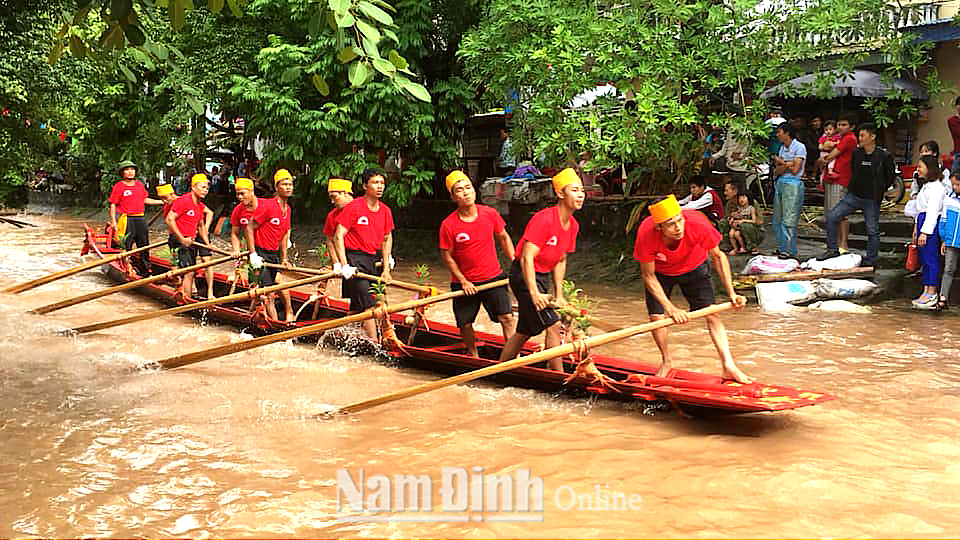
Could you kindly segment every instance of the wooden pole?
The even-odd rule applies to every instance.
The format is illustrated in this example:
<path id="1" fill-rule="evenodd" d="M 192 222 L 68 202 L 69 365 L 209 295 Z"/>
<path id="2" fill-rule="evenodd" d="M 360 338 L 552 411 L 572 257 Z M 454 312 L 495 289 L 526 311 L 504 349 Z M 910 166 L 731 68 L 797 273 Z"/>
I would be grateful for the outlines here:
<path id="1" fill-rule="evenodd" d="M 338 414 L 345 414 L 362 411 L 383 404 L 454 385 L 565 355 L 574 352 L 574 344 L 566 343 L 549 349 L 459 375 L 411 387 L 366 400 L 347 405 L 329 413 L 324 413 L 316 416 L 323 417 Z M 583 339 L 586 347 L 595 347 L 675 324 L 672 318 L 658 320 Z M 712 305 L 689 313 L 690 319 L 701 318 L 733 308 L 732 303 L 728 303 Z"/>
<path id="2" fill-rule="evenodd" d="M 87 333 L 163 316 L 176 314 L 230 302 L 250 299 L 266 294 L 316 282 L 333 277 L 334 273 L 330 271 L 328 274 L 315 276 L 262 288 L 252 288 L 245 292 L 188 304 L 114 320 L 92 324 L 72 329 L 67 332 Z"/>
<path id="3" fill-rule="evenodd" d="M 146 246 L 139 247 L 135 249 L 110 255 L 103 258 L 88 262 L 75 267 L 42 277 L 37 279 L 12 286 L 2 292 L 15 293 L 19 293 L 86 270 L 111 262 L 120 258 L 153 248 L 158 247 L 166 243 L 166 239 Z"/>
<path id="4" fill-rule="evenodd" d="M 171 270 L 162 274 L 152 276 L 133 281 L 103 290 L 90 293 L 40 307 L 30 311 L 28 313 L 39 314 L 44 314 L 108 295 L 125 290 L 165 279 L 174 277 L 200 269 L 216 265 L 233 259 L 235 257 L 229 256 L 201 263 L 185 268 L 175 270 Z M 245 252 L 240 255 L 247 254 Z"/>
<path id="5" fill-rule="evenodd" d="M 264 266 L 277 269 L 308 274 L 319 274 L 325 272 L 325 270 L 294 266 L 285 266 L 278 264 L 264 262 Z M 428 294 L 432 291 L 430 287 L 397 280 L 392 280 L 388 285 L 420 293 Z M 379 276 L 358 272 L 354 276 L 376 282 L 382 282 L 382 278 Z M 217 247 L 197 242 L 197 245 L 208 248 L 212 251 L 224 254 L 229 254 L 229 252 Z"/>
<path id="6" fill-rule="evenodd" d="M 320 332 L 343 325 L 370 319 L 376 316 L 373 309 L 369 309 L 362 312 L 329 321 L 318 323 L 249 340 L 225 345 L 165 359 L 155 362 L 161 367 L 170 369 L 180 367 L 225 355 L 243 351 L 273 343 Z M 393 305 L 384 306 L 387 313 L 394 313 L 458 297 L 464 295 L 463 290 L 451 292 Z M 501 286 L 509 281 L 505 279 L 478 286 L 478 290 L 484 290 Z"/>

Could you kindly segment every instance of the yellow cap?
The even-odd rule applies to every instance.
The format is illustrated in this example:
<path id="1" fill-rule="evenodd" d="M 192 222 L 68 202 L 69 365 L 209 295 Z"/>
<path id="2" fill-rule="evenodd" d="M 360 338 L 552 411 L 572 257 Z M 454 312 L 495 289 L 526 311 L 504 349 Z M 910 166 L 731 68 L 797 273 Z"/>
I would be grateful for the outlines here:
<path id="1" fill-rule="evenodd" d="M 649 206 L 649 210 L 655 224 L 660 224 L 680 214 L 681 214 L 681 208 L 675 196 L 672 194 L 663 200 L 655 204 Z"/>
<path id="2" fill-rule="evenodd" d="M 452 192 L 453 187 L 461 180 L 465 180 L 470 181 L 468 176 L 460 170 L 454 170 L 446 176 L 445 180 L 448 191 Z"/>
<path id="3" fill-rule="evenodd" d="M 349 193 L 353 192 L 352 191 L 352 182 L 349 180 L 338 178 L 330 178 L 328 182 L 328 193 L 333 192 L 341 191 Z"/>
<path id="4" fill-rule="evenodd" d="M 203 173 L 197 173 L 192 176 L 191 181 L 191 186 L 198 184 L 196 183 L 204 182 L 208 182 L 208 180 L 207 176 Z"/>
<path id="5" fill-rule="evenodd" d="M 250 190 L 254 190 L 254 185 L 252 180 L 244 177 L 236 178 L 235 185 L 235 189 L 239 190 L 241 189 Z"/>
<path id="6" fill-rule="evenodd" d="M 274 175 L 274 184 L 276 185 L 281 181 L 287 179 L 293 181 L 293 177 L 289 171 L 285 169 L 278 169 Z"/>
<path id="7" fill-rule="evenodd" d="M 174 190 L 172 185 L 168 184 L 159 184 L 157 187 L 157 192 L 158 196 L 165 196 L 174 194 Z"/>
<path id="8" fill-rule="evenodd" d="M 571 168 L 566 168 L 552 178 L 553 186 L 556 193 L 560 194 L 564 188 L 570 185 L 577 184 L 582 186 L 582 181 L 576 172 Z"/>

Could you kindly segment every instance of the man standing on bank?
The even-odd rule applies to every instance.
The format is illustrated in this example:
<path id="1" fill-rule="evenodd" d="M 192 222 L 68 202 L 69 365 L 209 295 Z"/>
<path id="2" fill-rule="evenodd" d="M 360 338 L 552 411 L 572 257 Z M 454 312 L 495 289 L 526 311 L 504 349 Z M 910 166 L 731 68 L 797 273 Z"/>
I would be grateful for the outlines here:
<path id="1" fill-rule="evenodd" d="M 133 249 L 134 244 L 138 247 L 149 246 L 149 234 L 147 225 L 144 215 L 144 204 L 155 205 L 162 205 L 163 201 L 149 198 L 147 190 L 143 184 L 135 178 L 139 168 L 131 161 L 127 160 L 120 163 L 118 167 L 121 180 L 114 185 L 108 200 L 110 204 L 110 220 L 113 230 L 117 231 L 118 220 L 117 209 L 119 208 L 121 214 L 126 216 L 125 236 L 123 250 L 128 251 Z M 148 250 L 140 252 L 134 263 L 141 276 L 150 276 L 150 263 Z"/>
<path id="2" fill-rule="evenodd" d="M 851 180 L 847 192 L 841 201 L 826 214 L 827 234 L 827 250 L 818 260 L 824 260 L 840 255 L 838 248 L 838 233 L 841 219 L 858 210 L 863 212 L 868 239 L 865 257 L 861 261 L 861 266 L 872 266 L 876 264 L 879 252 L 879 218 L 880 204 L 886 191 L 895 181 L 895 169 L 893 157 L 888 151 L 877 145 L 877 129 L 874 123 L 863 123 L 859 129 L 859 138 L 860 146 L 853 151 L 851 162 Z"/>
<path id="3" fill-rule="evenodd" d="M 689 210 L 682 210 L 674 196 L 670 196 L 649 207 L 651 215 L 642 222 L 637 233 L 633 258 L 640 262 L 646 290 L 646 302 L 651 321 L 661 320 L 669 315 L 678 325 L 689 321 L 689 314 L 672 303 L 670 297 L 674 286 L 678 285 L 691 310 L 704 308 L 715 302 L 708 258 L 719 275 L 734 307 L 739 308 L 746 304 L 746 297 L 735 293 L 728 259 L 719 246 L 721 235 L 700 212 Z M 745 384 L 753 381 L 739 369 L 733 359 L 724 324 L 717 314 L 706 316 L 708 329 L 721 361 L 722 377 Z M 661 354 L 662 364 L 655 375 L 669 378 L 672 362 L 668 347 L 668 328 L 660 328 L 651 332 Z"/>
<path id="4" fill-rule="evenodd" d="M 260 277 L 260 286 L 268 286 L 276 284 L 276 276 L 280 271 L 275 267 L 262 266 L 263 261 L 289 267 L 288 250 L 290 245 L 291 223 L 291 207 L 288 200 L 293 194 L 293 177 L 287 169 L 278 169 L 273 177 L 277 196 L 267 199 L 258 199 L 256 209 L 251 215 L 246 232 L 248 243 L 254 244 L 255 252 L 250 255 L 250 263 L 256 268 L 261 266 Z M 282 290 L 281 294 L 285 310 L 285 321 L 292 322 L 294 317 L 289 290 Z M 265 299 L 268 318 L 279 319 L 276 310 L 274 293 L 270 293 Z"/>
<path id="5" fill-rule="evenodd" d="M 386 187 L 384 173 L 377 169 L 367 169 L 363 173 L 364 196 L 355 199 L 344 207 L 337 219 L 335 238 L 337 261 L 345 261 L 340 268 L 344 281 L 342 295 L 350 300 L 350 313 L 357 313 L 373 307 L 375 302 L 370 290 L 370 281 L 353 276 L 357 271 L 375 275 L 376 253 L 381 250 L 383 265 L 381 279 L 388 284 L 391 280 L 390 267 L 392 247 L 392 232 L 394 225 L 391 209 L 380 200 Z M 368 319 L 362 323 L 365 335 L 372 340 L 377 338 L 376 320 Z"/>
<path id="6" fill-rule="evenodd" d="M 452 299 L 456 322 L 469 355 L 479 358 L 473 325 L 482 304 L 491 320 L 500 323 L 504 339 L 508 340 L 515 332 L 515 321 L 513 316 L 510 296 L 506 285 L 478 292 L 477 286 L 504 278 L 497 256 L 494 238 L 498 242 L 510 261 L 515 255 L 513 242 L 506 230 L 504 221 L 496 210 L 487 206 L 476 204 L 476 195 L 471 180 L 461 171 L 455 170 L 446 177 L 446 186 L 458 208 L 442 222 L 439 234 L 439 242 L 442 258 L 451 273 L 451 291 L 464 290 L 467 295 Z"/>
<path id="7" fill-rule="evenodd" d="M 545 347 L 550 348 L 561 344 L 560 319 L 555 310 L 549 307 L 551 303 L 561 308 L 567 305 L 562 293 L 562 285 L 565 275 L 567 254 L 575 251 L 579 224 L 572 214 L 584 206 L 585 194 L 581 180 L 572 168 L 566 168 L 552 178 L 553 186 L 558 198 L 557 205 L 541 210 L 532 217 L 516 247 L 515 256 L 510 272 L 510 287 L 518 301 L 519 313 L 516 331 L 506 342 L 499 358 L 501 362 L 515 358 L 526 341 L 546 330 Z M 562 358 L 555 358 L 548 361 L 549 369 L 563 372 Z M 554 288 L 553 299 L 547 293 L 551 280 Z"/>

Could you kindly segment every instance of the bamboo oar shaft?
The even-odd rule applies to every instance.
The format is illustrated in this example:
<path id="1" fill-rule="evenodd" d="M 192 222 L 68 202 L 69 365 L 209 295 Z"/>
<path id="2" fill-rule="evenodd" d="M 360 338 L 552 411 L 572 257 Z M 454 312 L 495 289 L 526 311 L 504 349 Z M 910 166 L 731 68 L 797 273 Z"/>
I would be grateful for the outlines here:
<path id="1" fill-rule="evenodd" d="M 29 312 L 36 314 L 44 314 L 115 293 L 132 288 L 188 273 L 196 270 L 216 265 L 233 259 L 235 257 L 229 256 L 201 263 L 185 268 L 174 270 L 126 283 L 106 289 L 86 294 L 37 308 Z"/>
<path id="2" fill-rule="evenodd" d="M 125 256 L 133 255 L 142 251 L 161 246 L 167 242 L 163 240 L 131 250 L 110 255 L 103 258 L 88 262 L 75 267 L 26 282 L 12 286 L 2 292 L 19 293 L 39 286 L 110 262 Z"/>
<path id="3" fill-rule="evenodd" d="M 81 333 L 92 332 L 167 315 L 171 315 L 231 302 L 255 298 L 257 296 L 312 283 L 333 277 L 332 271 L 326 275 L 313 276 L 299 280 L 274 285 L 258 289 L 252 288 L 245 292 L 188 304 L 114 320 L 84 326 L 73 329 L 72 332 Z"/>
<path id="4" fill-rule="evenodd" d="M 431 291 L 430 287 L 392 279 L 389 285 L 415 292 L 429 294 Z M 318 274 L 326 271 L 312 268 L 293 266 L 284 266 L 279 264 L 269 263 L 264 263 L 264 266 L 285 270 L 310 274 Z M 358 272 L 354 275 L 360 278 L 379 282 L 383 280 L 379 276 Z M 216 247 L 199 243 L 197 244 L 223 254 L 229 254 L 226 251 Z"/>
<path id="5" fill-rule="evenodd" d="M 281 341 L 321 332 L 336 327 L 369 319 L 376 316 L 372 308 L 360 313 L 273 334 L 245 341 L 234 343 L 160 360 L 156 363 L 163 368 L 176 368 L 225 355 L 243 351 Z M 389 306 L 385 307 L 388 314 L 420 307 L 433 303 L 458 297 L 464 295 L 463 291 L 455 291 Z M 504 285 L 508 280 L 501 280 L 479 286 L 479 291 Z"/>
<path id="6" fill-rule="evenodd" d="M 380 405 L 445 387 L 466 382 L 575 352 L 573 343 L 566 343 L 549 349 L 452 377 L 422 384 L 344 406 L 333 412 L 316 416 L 329 416 L 329 414 L 344 414 L 361 411 Z M 667 318 L 583 339 L 584 344 L 589 347 L 595 347 L 675 324 L 672 318 Z M 689 313 L 691 319 L 708 316 L 732 308 L 732 303 L 728 303 L 712 305 Z"/>

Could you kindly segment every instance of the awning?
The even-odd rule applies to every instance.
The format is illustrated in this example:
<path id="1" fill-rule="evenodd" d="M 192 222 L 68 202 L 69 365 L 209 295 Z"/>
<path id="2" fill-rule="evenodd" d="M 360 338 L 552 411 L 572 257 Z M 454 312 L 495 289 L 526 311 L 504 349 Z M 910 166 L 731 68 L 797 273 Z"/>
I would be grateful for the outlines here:
<path id="1" fill-rule="evenodd" d="M 849 73 L 836 73 L 826 72 L 804 75 L 768 89 L 761 93 L 761 97 L 765 99 L 783 94 L 789 90 L 792 94 L 815 96 L 814 86 L 817 79 L 825 75 L 836 77 L 831 84 L 832 97 L 850 96 L 859 97 L 884 97 L 891 88 L 903 90 L 916 99 L 926 99 L 927 93 L 923 85 L 919 83 L 900 78 L 890 78 L 869 70 L 856 69 Z"/>

